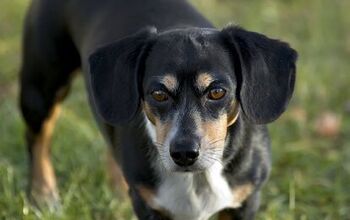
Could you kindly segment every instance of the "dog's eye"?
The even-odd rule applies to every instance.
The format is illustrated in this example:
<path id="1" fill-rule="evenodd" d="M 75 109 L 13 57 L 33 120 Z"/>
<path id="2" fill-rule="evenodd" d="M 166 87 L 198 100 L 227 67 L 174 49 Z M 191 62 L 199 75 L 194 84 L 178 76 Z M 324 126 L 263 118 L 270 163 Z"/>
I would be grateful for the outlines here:
<path id="1" fill-rule="evenodd" d="M 153 91 L 151 94 L 153 98 L 154 99 L 159 102 L 163 102 L 168 100 L 168 96 L 166 92 L 159 90 L 155 90 L 157 91 Z"/>
<path id="2" fill-rule="evenodd" d="M 224 97 L 226 93 L 226 91 L 224 89 L 220 88 L 213 88 L 215 89 L 211 89 L 208 93 L 208 98 L 212 100 L 218 100 Z"/>

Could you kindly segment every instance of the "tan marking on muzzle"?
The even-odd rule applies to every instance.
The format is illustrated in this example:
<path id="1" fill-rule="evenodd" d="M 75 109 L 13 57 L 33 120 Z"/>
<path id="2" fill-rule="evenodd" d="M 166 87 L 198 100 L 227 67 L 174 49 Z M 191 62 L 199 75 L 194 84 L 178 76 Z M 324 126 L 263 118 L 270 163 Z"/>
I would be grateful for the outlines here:
<path id="1" fill-rule="evenodd" d="M 201 123 L 202 130 L 208 142 L 211 143 L 215 142 L 216 143 L 221 142 L 218 140 L 220 140 L 224 141 L 227 134 L 227 128 L 233 124 L 237 119 L 239 114 L 239 102 L 235 102 L 231 105 L 233 105 L 232 111 L 228 114 L 223 114 L 218 118 L 219 119 L 206 121 Z M 216 144 L 216 146 L 224 146 L 222 145 Z"/>
<path id="2" fill-rule="evenodd" d="M 197 77 L 196 81 L 196 85 L 200 90 L 204 90 L 205 89 L 212 83 L 214 79 L 213 78 L 210 74 L 206 73 L 200 73 Z"/>
<path id="3" fill-rule="evenodd" d="M 169 91 L 176 91 L 176 90 L 178 87 L 178 81 L 175 76 L 174 76 L 170 74 L 166 74 L 161 80 L 161 81 Z"/>
<path id="4" fill-rule="evenodd" d="M 220 146 L 216 144 L 217 143 L 223 141 L 224 141 L 227 133 L 227 116 L 226 114 L 222 114 L 218 119 L 214 120 L 204 121 L 201 123 L 201 127 L 204 135 L 208 142 L 213 144 L 215 143 L 215 146 Z"/>
<path id="5" fill-rule="evenodd" d="M 169 122 L 163 122 L 157 118 L 156 119 L 156 125 L 155 123 L 156 129 L 156 139 L 158 143 L 163 144 L 164 144 L 169 133 L 172 127 L 172 124 Z"/>
<path id="6" fill-rule="evenodd" d="M 153 124 L 157 123 L 156 122 L 156 117 L 152 112 L 150 106 L 147 104 L 149 103 L 143 102 L 143 109 L 149 121 Z"/>
<path id="7" fill-rule="evenodd" d="M 165 141 L 172 127 L 172 123 L 170 122 L 164 122 L 160 120 L 157 116 L 153 114 L 148 103 L 145 102 L 143 105 L 144 111 L 147 117 L 154 126 L 155 126 L 156 130 L 156 139 L 157 143 L 164 144 Z"/>

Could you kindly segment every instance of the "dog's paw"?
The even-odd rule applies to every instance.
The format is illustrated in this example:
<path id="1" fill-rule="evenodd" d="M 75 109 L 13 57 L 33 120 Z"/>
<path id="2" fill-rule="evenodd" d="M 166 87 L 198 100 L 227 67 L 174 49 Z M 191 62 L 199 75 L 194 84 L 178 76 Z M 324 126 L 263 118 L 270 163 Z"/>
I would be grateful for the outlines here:
<path id="1" fill-rule="evenodd" d="M 49 189 L 45 187 L 43 187 L 39 189 L 37 188 L 33 188 L 29 190 L 28 196 L 30 204 L 36 209 L 40 210 L 41 211 L 48 210 L 49 212 L 56 213 L 60 213 L 61 211 L 61 203 L 58 191 L 57 189 Z"/>

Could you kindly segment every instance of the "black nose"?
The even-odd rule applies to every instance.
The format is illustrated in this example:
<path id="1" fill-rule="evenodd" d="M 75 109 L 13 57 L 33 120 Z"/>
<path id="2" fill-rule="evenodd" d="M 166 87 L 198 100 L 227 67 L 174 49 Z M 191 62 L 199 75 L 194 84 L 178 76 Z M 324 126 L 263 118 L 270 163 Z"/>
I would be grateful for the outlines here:
<path id="1" fill-rule="evenodd" d="M 198 158 L 199 154 L 199 148 L 197 144 L 192 143 L 188 141 L 182 141 L 178 142 L 178 141 L 173 144 L 171 144 L 170 149 L 170 154 L 173 160 L 177 165 L 182 166 L 189 166 L 193 165 Z"/>

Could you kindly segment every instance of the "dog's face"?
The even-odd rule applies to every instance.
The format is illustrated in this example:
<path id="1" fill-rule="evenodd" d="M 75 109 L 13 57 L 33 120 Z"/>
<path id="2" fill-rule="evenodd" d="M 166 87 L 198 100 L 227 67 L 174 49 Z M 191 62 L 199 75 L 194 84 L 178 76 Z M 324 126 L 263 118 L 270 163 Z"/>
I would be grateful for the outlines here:
<path id="1" fill-rule="evenodd" d="M 143 96 L 142 106 L 147 118 L 149 131 L 158 150 L 162 162 L 168 170 L 177 171 L 197 171 L 206 169 L 216 161 L 221 161 L 228 127 L 237 120 L 239 105 L 235 96 L 237 84 L 229 53 L 223 47 L 217 34 L 211 31 L 203 32 L 188 30 L 186 31 L 176 31 L 160 35 L 150 51 L 145 64 L 145 70 L 142 84 Z"/>
<path id="2" fill-rule="evenodd" d="M 134 115 L 141 109 L 144 113 L 149 133 L 159 153 L 159 157 L 166 168 L 171 171 L 202 171 L 208 168 L 216 161 L 221 162 L 225 146 L 228 127 L 235 123 L 241 108 L 245 123 L 267 123 L 277 118 L 284 110 L 291 96 L 294 87 L 296 52 L 283 42 L 270 39 L 262 35 L 235 27 L 230 27 L 222 31 L 201 28 L 175 30 L 158 34 L 155 29 L 149 29 L 97 50 L 89 59 L 90 63 L 91 83 L 94 97 L 98 111 L 106 122 L 113 124 L 125 123 L 132 120 Z"/>

